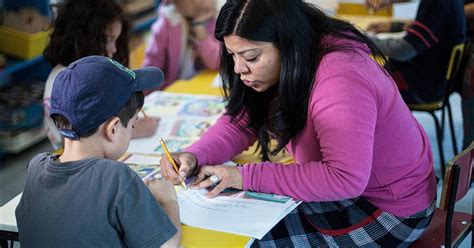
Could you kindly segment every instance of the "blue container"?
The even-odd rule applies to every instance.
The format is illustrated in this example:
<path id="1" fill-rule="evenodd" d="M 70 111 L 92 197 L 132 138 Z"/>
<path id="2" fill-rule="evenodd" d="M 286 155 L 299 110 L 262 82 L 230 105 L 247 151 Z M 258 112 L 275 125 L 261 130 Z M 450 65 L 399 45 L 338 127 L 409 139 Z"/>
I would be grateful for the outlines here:
<path id="1" fill-rule="evenodd" d="M 20 9 L 24 7 L 32 7 L 38 9 L 42 15 L 49 16 L 51 14 L 49 6 L 51 1 L 47 0 L 3 0 L 3 4 L 5 9 L 8 10 L 18 11 Z"/>

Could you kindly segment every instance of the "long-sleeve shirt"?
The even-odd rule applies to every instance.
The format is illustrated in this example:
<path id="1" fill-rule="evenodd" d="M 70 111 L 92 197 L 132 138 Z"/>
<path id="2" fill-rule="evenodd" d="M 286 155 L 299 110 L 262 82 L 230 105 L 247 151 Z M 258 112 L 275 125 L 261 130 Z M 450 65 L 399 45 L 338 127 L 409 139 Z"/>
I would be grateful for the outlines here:
<path id="1" fill-rule="evenodd" d="M 421 0 L 417 12 L 416 20 L 406 28 L 406 35 L 399 41 L 389 40 L 375 40 L 376 44 L 380 47 L 381 51 L 390 57 L 392 67 L 401 74 L 405 82 L 421 101 L 430 102 L 439 100 L 443 95 L 446 89 L 446 82 L 445 78 L 453 47 L 464 42 L 465 42 L 466 24 L 462 0 Z"/>
<path id="2" fill-rule="evenodd" d="M 319 201 L 335 201 L 362 196 L 376 206 L 397 216 L 407 216 L 418 212 L 428 207 L 436 197 L 436 182 L 430 143 L 423 129 L 411 113 L 403 101 L 393 80 L 378 64 L 369 57 L 370 50 L 364 44 L 333 38 L 326 38 L 327 44 L 339 43 L 352 46 L 354 51 L 340 51 L 332 52 L 324 56 L 317 70 L 308 108 L 306 125 L 300 133 L 292 138 L 286 148 L 296 161 L 294 164 L 285 165 L 269 162 L 258 162 L 246 164 L 240 169 L 243 179 L 243 189 L 285 195 L 308 202 Z M 185 150 L 194 153 L 200 166 L 218 164 L 230 159 L 244 150 L 256 140 L 255 132 L 244 127 L 247 120 L 243 119 L 239 123 L 231 122 L 229 116 L 224 115 L 194 144 Z"/>

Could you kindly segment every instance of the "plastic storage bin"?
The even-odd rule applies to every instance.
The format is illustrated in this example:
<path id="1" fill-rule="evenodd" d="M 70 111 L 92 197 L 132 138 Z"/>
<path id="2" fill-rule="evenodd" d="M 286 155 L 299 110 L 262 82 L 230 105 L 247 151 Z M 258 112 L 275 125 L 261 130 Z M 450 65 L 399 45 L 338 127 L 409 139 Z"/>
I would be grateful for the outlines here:
<path id="1" fill-rule="evenodd" d="M 0 50 L 6 54 L 22 59 L 30 59 L 35 57 L 41 55 L 48 42 L 49 36 L 51 30 L 44 31 L 35 33 L 27 33 L 3 26 L 0 26 Z"/>

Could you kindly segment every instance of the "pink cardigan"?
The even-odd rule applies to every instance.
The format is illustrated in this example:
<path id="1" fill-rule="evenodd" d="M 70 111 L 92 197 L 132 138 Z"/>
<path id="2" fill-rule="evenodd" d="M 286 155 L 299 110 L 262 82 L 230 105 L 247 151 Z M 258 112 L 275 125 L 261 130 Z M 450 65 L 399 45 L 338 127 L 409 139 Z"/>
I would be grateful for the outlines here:
<path id="1" fill-rule="evenodd" d="M 428 207 L 436 197 L 436 182 L 430 143 L 423 129 L 413 116 L 403 101 L 394 82 L 388 74 L 381 71 L 380 66 L 369 57 L 369 50 L 366 45 L 353 42 L 328 38 L 329 42 L 341 42 L 356 47 L 356 51 L 343 51 L 333 52 L 324 56 L 318 68 L 308 108 L 308 117 L 304 129 L 290 141 L 286 148 L 297 162 L 288 166 L 270 162 L 250 163 L 240 168 L 243 179 L 244 190 L 249 190 L 286 195 L 308 202 L 317 201 L 335 201 L 362 196 L 381 209 L 397 216 L 407 216 L 418 212 Z M 199 141 L 186 149 L 196 155 L 199 165 L 219 164 L 230 159 L 249 147 L 256 139 L 255 133 L 249 130 L 244 130 L 235 123 L 230 123 L 229 116 L 223 116 L 202 137 Z"/>
<path id="2" fill-rule="evenodd" d="M 144 62 L 144 66 L 154 65 L 162 69 L 165 76 L 165 82 L 157 89 L 164 89 L 178 79 L 180 74 L 179 62 L 182 54 L 183 40 L 184 42 L 183 31 L 184 25 L 182 16 L 174 10 L 174 6 L 162 5 L 159 9 L 159 17 L 156 22 L 152 25 L 152 36 L 149 44 L 147 48 Z M 211 70 L 217 70 L 219 61 L 220 49 L 220 43 L 214 37 L 215 23 L 216 19 L 212 19 L 207 25 L 208 37 L 197 44 L 197 51 L 205 66 Z"/>

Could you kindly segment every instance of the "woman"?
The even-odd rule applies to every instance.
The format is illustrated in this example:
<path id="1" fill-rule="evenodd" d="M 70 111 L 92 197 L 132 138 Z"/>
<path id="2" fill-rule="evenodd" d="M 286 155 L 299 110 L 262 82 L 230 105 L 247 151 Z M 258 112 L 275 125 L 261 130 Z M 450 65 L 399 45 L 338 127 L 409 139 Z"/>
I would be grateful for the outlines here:
<path id="1" fill-rule="evenodd" d="M 129 64 L 129 50 L 128 46 L 129 34 L 129 24 L 125 17 L 121 6 L 114 1 L 106 0 L 67 0 L 63 2 L 58 11 L 58 15 L 53 25 L 54 30 L 50 38 L 50 41 L 44 52 L 45 59 L 51 64 L 53 68 L 47 80 L 43 99 L 45 112 L 45 125 L 48 130 L 48 137 L 55 149 L 63 147 L 63 141 L 52 120 L 49 116 L 49 111 L 51 92 L 53 86 L 54 80 L 59 73 L 72 62 L 86 56 L 95 55 L 100 55 L 110 57 L 126 66 Z M 159 119 L 153 118 L 145 118 L 136 123 L 133 133 L 133 138 L 144 137 L 153 135 L 156 131 Z"/>
<path id="2" fill-rule="evenodd" d="M 326 246 L 406 246 L 421 236 L 432 216 L 436 195 L 436 184 L 431 149 L 427 136 L 405 105 L 395 84 L 386 71 L 370 57 L 380 55 L 370 40 L 348 23 L 327 17 L 315 7 L 300 0 L 230 0 L 224 5 L 218 17 L 215 36 L 222 43 L 221 72 L 226 92 L 227 112 L 194 144 L 184 152 L 172 155 L 180 165 L 179 175 L 174 172 L 168 160 L 161 160 L 163 176 L 178 184 L 182 178 L 197 173 L 197 178 L 193 188 L 203 188 L 218 182 L 208 196 L 213 197 L 226 188 L 232 188 L 285 195 L 304 201 L 301 205 L 287 216 L 260 240 L 255 241 L 254 246 L 272 247 L 277 246 L 313 247 Z M 257 139 L 261 145 L 263 158 L 286 147 L 295 160 L 295 164 L 283 165 L 267 161 L 250 163 L 235 167 L 219 165 L 246 149 Z M 275 139 L 279 144 L 271 151 L 268 145 L 270 139 Z"/>

